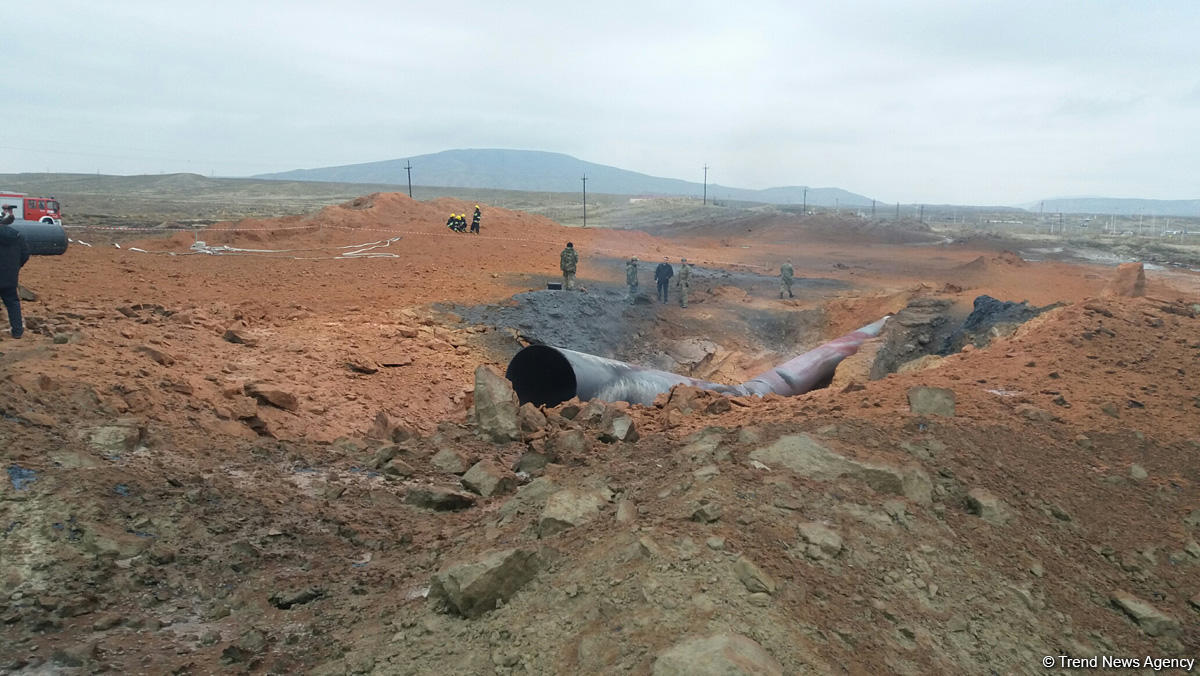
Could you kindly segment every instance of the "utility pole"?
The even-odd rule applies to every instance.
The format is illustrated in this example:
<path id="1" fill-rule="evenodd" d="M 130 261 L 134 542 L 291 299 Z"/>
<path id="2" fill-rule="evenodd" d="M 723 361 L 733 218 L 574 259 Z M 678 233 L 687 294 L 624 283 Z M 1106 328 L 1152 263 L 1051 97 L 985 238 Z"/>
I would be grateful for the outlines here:
<path id="1" fill-rule="evenodd" d="M 407 173 L 408 179 L 408 194 L 411 200 L 412 196 L 411 171 L 411 162 L 406 160 L 406 164 L 405 168 Z"/>
<path id="2" fill-rule="evenodd" d="M 803 215 L 807 215 L 807 195 L 808 189 L 806 186 L 803 190 Z"/>
<path id="3" fill-rule="evenodd" d="M 899 220 L 900 212 L 900 203 L 898 202 L 896 203 L 895 216 L 895 220 Z"/>
<path id="4" fill-rule="evenodd" d="M 871 214 L 873 220 L 874 219 L 876 215 L 876 200 L 872 199 L 872 210 Z"/>
<path id="5" fill-rule="evenodd" d="M 919 222 L 923 224 L 923 210 L 924 206 L 923 204 L 919 206 Z"/>
<path id="6" fill-rule="evenodd" d="M 706 163 L 703 168 L 704 170 L 704 179 L 703 198 L 702 205 L 706 205 L 707 181 L 707 171 L 709 167 Z"/>
<path id="7" fill-rule="evenodd" d="M 586 228 L 587 226 L 586 213 L 586 184 L 587 178 L 585 174 L 581 179 L 583 187 L 583 227 Z"/>

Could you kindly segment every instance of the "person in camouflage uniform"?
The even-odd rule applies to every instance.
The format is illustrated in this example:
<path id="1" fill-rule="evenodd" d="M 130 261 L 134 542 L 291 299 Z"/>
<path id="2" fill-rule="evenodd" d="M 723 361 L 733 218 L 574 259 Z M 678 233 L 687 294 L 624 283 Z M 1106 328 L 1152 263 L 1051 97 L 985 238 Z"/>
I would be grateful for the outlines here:
<path id="1" fill-rule="evenodd" d="M 792 289 L 794 273 L 794 269 L 790 258 L 780 267 L 780 298 L 783 298 L 785 290 L 789 298 L 795 298 Z"/>
<path id="2" fill-rule="evenodd" d="M 572 242 L 568 242 L 560 255 L 560 268 L 563 274 L 563 290 L 573 290 L 575 287 L 575 278 L 578 261 L 578 256 L 577 252 L 574 248 Z"/>
<path id="3" fill-rule="evenodd" d="M 628 299 L 631 305 L 635 303 L 638 290 L 638 259 L 635 255 L 626 263 L 626 278 L 629 291 Z"/>
<path id="4" fill-rule="evenodd" d="M 690 286 L 691 267 L 686 258 L 682 258 L 680 269 L 676 279 L 676 285 L 679 291 L 680 299 L 680 306 L 686 309 L 687 305 L 688 293 Z"/>

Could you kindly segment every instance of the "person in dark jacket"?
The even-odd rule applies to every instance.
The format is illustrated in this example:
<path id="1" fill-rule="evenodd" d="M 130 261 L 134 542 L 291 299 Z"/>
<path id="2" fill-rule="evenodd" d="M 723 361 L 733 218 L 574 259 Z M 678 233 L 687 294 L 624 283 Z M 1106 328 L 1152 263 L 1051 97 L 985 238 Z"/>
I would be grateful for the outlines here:
<path id="1" fill-rule="evenodd" d="M 0 298 L 6 308 L 13 338 L 20 339 L 23 334 L 23 326 L 18 288 L 19 269 L 29 260 L 30 250 L 23 234 L 10 226 L 14 222 L 13 205 L 3 205 L 0 215 Z"/>
<path id="2" fill-rule="evenodd" d="M 479 205 L 475 205 L 471 226 L 471 233 L 476 234 L 480 234 L 481 211 Z"/>
<path id="3" fill-rule="evenodd" d="M 657 285 L 658 296 L 661 303 L 668 303 L 668 297 L 670 280 L 674 275 L 674 271 L 672 267 L 669 263 L 669 258 L 665 257 L 663 262 L 656 267 L 654 275 Z"/>

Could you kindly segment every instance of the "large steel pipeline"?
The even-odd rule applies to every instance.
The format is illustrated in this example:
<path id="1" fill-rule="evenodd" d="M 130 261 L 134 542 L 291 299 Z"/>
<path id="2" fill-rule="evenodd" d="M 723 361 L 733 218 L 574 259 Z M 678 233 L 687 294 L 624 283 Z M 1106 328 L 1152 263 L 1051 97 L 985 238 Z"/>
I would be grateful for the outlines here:
<path id="1" fill-rule="evenodd" d="M 879 335 L 890 316 L 877 321 L 798 356 L 740 385 L 727 385 L 700 380 L 668 372 L 640 367 L 614 360 L 575 351 L 543 345 L 531 345 L 518 352 L 507 367 L 505 375 L 511 382 L 520 402 L 553 406 L 575 397 L 583 401 L 594 399 L 651 405 L 658 394 L 667 392 L 675 385 L 685 384 L 733 396 L 764 395 L 770 393 L 791 396 L 806 392 L 826 384 L 831 380 L 838 363 L 856 352 L 863 341 Z"/>
<path id="2" fill-rule="evenodd" d="M 60 255 L 66 252 L 68 244 L 68 239 L 65 229 L 60 225 L 20 219 L 13 222 L 12 227 L 23 234 L 30 248 L 31 255 Z"/>

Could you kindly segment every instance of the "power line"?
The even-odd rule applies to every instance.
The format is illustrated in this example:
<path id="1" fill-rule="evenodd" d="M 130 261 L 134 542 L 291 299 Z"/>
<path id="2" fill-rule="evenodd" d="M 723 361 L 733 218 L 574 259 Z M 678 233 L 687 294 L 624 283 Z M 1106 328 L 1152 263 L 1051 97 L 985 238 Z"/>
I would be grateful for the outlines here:
<path id="1" fill-rule="evenodd" d="M 587 226 L 586 199 L 586 184 L 587 180 L 586 174 L 581 177 L 583 188 L 583 227 L 586 228 Z"/>

